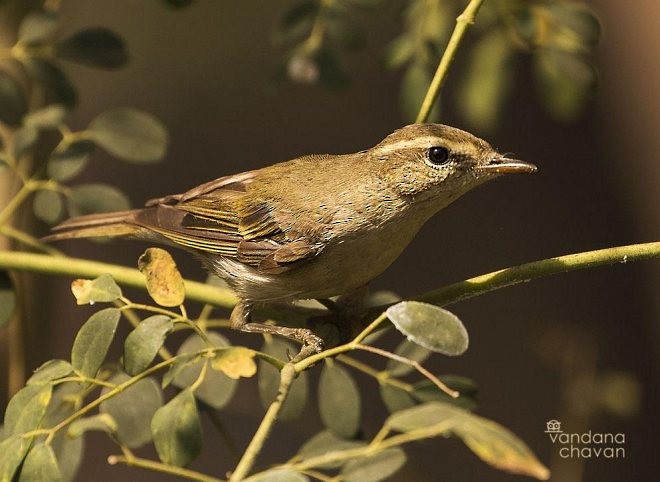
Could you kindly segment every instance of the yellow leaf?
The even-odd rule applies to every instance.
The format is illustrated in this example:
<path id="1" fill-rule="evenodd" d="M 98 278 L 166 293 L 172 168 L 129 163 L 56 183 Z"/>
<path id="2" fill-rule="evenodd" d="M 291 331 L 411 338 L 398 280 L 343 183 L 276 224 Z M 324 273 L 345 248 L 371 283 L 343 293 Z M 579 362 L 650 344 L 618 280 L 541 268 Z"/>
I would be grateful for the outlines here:
<path id="1" fill-rule="evenodd" d="M 174 261 L 168 252 L 159 248 L 148 248 L 138 261 L 138 269 L 142 272 L 146 279 L 147 290 L 154 301 L 161 306 L 170 307 L 178 306 L 182 304 L 185 298 L 185 288 L 183 278 L 178 270 Z"/>
<path id="2" fill-rule="evenodd" d="M 249 378 L 256 374 L 257 368 L 254 358 L 255 354 L 252 350 L 242 347 L 234 347 L 219 353 L 213 360 L 211 364 L 212 368 L 222 372 L 229 377 L 233 379 L 237 379 L 241 377 Z"/>

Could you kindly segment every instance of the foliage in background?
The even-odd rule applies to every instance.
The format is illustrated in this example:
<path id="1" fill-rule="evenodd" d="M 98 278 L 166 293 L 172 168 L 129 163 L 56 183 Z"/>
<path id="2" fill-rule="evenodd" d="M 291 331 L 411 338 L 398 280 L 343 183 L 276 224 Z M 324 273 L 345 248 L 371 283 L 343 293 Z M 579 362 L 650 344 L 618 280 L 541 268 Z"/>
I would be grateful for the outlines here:
<path id="1" fill-rule="evenodd" d="M 402 445 L 428 438 L 458 437 L 482 460 L 500 469 L 545 480 L 549 473 L 522 441 L 501 425 L 474 414 L 477 387 L 473 381 L 457 375 L 434 376 L 421 365 L 434 352 L 455 357 L 468 349 L 468 334 L 458 318 L 438 306 L 375 296 L 374 305 L 392 304 L 354 339 L 294 364 L 288 356 L 295 351 L 291 343 L 265 335 L 261 350 L 232 345 L 219 331 L 229 327 L 226 318 L 210 318 L 211 307 L 205 306 L 198 317 L 189 317 L 183 281 L 167 252 L 152 248 L 138 263 L 154 304 L 137 304 L 128 299 L 110 275 L 73 281 L 72 290 L 78 304 L 108 304 L 84 322 L 76 335 L 69 360 L 49 360 L 36 371 L 8 403 L 0 436 L 0 481 L 72 481 L 82 456 L 85 433 L 101 430 L 116 443 L 120 453 L 107 460 L 202 481 L 221 480 L 187 468 L 202 451 L 202 417 L 208 417 L 224 437 L 221 416 L 243 379 L 256 378 L 266 415 L 229 480 L 276 481 L 336 480 L 362 482 L 383 480 L 396 472 L 407 461 Z M 97 115 L 83 131 L 72 131 L 66 124 L 67 113 L 77 104 L 76 92 L 65 73 L 66 61 L 102 69 L 119 69 L 129 60 L 124 41 L 109 29 L 91 26 L 65 38 L 58 35 L 59 21 L 55 7 L 31 12 L 21 21 L 16 44 L 0 53 L 12 66 L 0 71 L 0 169 L 13 176 L 21 188 L 0 214 L 0 234 L 22 245 L 57 257 L 61 254 L 11 223 L 16 213 L 30 201 L 34 216 L 50 225 L 67 216 L 126 209 L 129 201 L 117 188 L 100 183 L 76 184 L 74 179 L 87 167 L 96 148 L 104 149 L 122 161 L 151 164 L 163 158 L 169 141 L 165 127 L 150 114 L 122 106 Z M 594 74 L 585 56 L 599 35 L 594 15 L 582 2 L 492 0 L 486 3 L 468 68 L 461 83 L 463 114 L 483 128 L 492 127 L 513 79 L 510 66 L 518 53 L 530 54 L 548 108 L 561 119 L 574 116 L 593 85 Z M 279 44 L 287 47 L 286 70 L 291 79 L 341 89 L 349 81 L 337 57 L 338 50 L 359 48 L 365 40 L 354 18 L 357 11 L 373 13 L 385 3 L 378 0 L 309 0 L 295 4 L 285 14 L 275 36 Z M 412 0 L 401 3 L 402 30 L 385 53 L 387 67 L 404 69 L 401 103 L 408 116 L 415 114 L 462 1 Z M 247 478 L 275 420 L 284 421 L 299 417 L 309 402 L 309 367 L 319 366 L 318 409 L 323 427 L 284 462 Z M 375 434 L 364 433 L 361 392 L 352 372 L 371 376 L 390 415 Z M 15 301 L 11 278 L 0 271 L 0 324 L 11 318 Z M 406 338 L 391 352 L 377 346 L 384 323 L 389 320 Z M 380 368 L 364 363 L 350 354 L 359 350 L 388 359 Z M 159 460 L 141 459 L 132 450 L 152 443 Z M 115 338 L 119 323 L 130 323 L 133 329 L 123 341 Z M 171 335 L 183 329 L 190 334 L 174 351 Z M 193 0 L 163 0 L 163 4 L 178 9 L 194 4 Z M 107 356 L 112 343 L 124 344 L 120 359 Z M 234 461 L 228 456 L 216 472 L 225 473 Z M 228 451 L 236 450 L 227 439 Z"/>

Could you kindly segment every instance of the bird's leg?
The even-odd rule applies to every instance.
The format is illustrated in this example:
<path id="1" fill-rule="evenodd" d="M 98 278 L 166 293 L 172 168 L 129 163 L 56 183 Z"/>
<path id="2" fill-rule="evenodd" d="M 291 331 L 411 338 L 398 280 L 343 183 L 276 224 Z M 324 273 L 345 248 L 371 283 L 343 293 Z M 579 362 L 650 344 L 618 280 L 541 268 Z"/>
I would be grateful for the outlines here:
<path id="1" fill-rule="evenodd" d="M 300 352 L 292 361 L 297 361 L 303 359 L 312 354 L 322 351 L 324 344 L 322 339 L 306 328 L 294 328 L 251 322 L 251 304 L 247 301 L 241 300 L 234 308 L 230 316 L 230 327 L 244 332 L 257 333 L 263 333 L 285 337 L 299 342 L 303 345 Z"/>

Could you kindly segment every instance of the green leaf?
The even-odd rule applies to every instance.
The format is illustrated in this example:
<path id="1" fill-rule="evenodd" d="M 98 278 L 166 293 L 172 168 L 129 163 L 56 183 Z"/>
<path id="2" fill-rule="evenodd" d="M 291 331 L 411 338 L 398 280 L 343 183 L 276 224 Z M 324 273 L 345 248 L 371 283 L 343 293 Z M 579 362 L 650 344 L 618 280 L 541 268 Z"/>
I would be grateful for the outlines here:
<path id="1" fill-rule="evenodd" d="M 147 289 L 148 293 L 157 304 L 167 307 L 174 307 L 183 304 L 185 297 L 185 287 L 183 279 L 172 257 L 166 250 L 159 248 L 148 248 L 140 257 L 138 261 L 138 269 L 145 276 Z"/>
<path id="2" fill-rule="evenodd" d="M 63 105 L 54 104 L 29 113 L 25 116 L 24 121 L 25 125 L 31 126 L 40 129 L 55 129 L 63 123 L 67 112 Z"/>
<path id="3" fill-rule="evenodd" d="M 367 443 L 360 441 L 346 440 L 338 437 L 328 429 L 315 435 L 302 445 L 297 456 L 304 460 L 305 459 L 326 454 L 337 451 L 342 451 L 365 446 Z M 317 467 L 323 469 L 331 469 L 340 467 L 345 461 L 339 461 L 330 463 Z"/>
<path id="4" fill-rule="evenodd" d="M 122 292 L 120 287 L 116 283 L 110 274 L 104 274 L 92 280 L 79 279 L 74 280 L 71 284 L 71 290 L 75 298 L 78 305 L 83 305 L 88 304 L 92 305 L 97 302 L 112 302 L 122 298 Z"/>
<path id="5" fill-rule="evenodd" d="M 0 271 L 0 327 L 10 320 L 15 308 L 16 298 L 11 281 L 7 272 L 5 271 Z"/>
<path id="6" fill-rule="evenodd" d="M 402 66 L 411 59 L 414 54 L 414 50 L 415 44 L 410 36 L 404 35 L 396 39 L 389 44 L 384 54 L 385 66 L 390 69 L 398 68 Z"/>
<path id="7" fill-rule="evenodd" d="M 500 30 L 494 30 L 483 37 L 476 46 L 472 49 L 467 73 L 464 81 L 461 85 L 459 96 L 460 100 L 459 105 L 470 124 L 481 130 L 493 131 L 497 124 L 500 109 L 512 83 L 512 75 L 513 71 L 510 67 L 513 55 L 512 47 L 507 32 Z"/>
<path id="8" fill-rule="evenodd" d="M 87 164 L 90 155 L 93 151 L 95 147 L 93 142 L 85 140 L 80 140 L 62 146 L 55 150 L 50 157 L 47 164 L 47 173 L 50 178 L 60 181 L 68 181 L 80 173 Z"/>
<path id="9" fill-rule="evenodd" d="M 221 409 L 230 401 L 233 396 L 237 386 L 236 380 L 233 380 L 225 375 L 214 370 L 207 370 L 204 380 L 195 391 L 195 396 L 208 405 L 216 409 Z M 180 388 L 184 388 L 188 387 L 196 381 L 200 373 L 203 364 L 209 362 L 206 358 L 189 364 L 185 362 L 172 382 L 176 386 Z M 197 352 L 208 347 L 198 335 L 193 334 L 183 343 L 178 351 L 178 355 L 189 353 Z M 208 338 L 212 345 L 216 347 L 226 347 L 230 346 L 228 340 L 218 333 L 212 332 L 208 334 Z"/>
<path id="10" fill-rule="evenodd" d="M 150 421 L 157 411 L 163 405 L 162 392 L 157 382 L 152 378 L 145 378 L 131 386 L 121 393 L 103 402 L 100 407 L 100 412 L 110 415 L 116 423 L 117 429 L 117 437 L 122 443 L 131 448 L 137 448 L 151 441 Z M 131 378 L 125 374 L 119 373 L 110 379 L 110 383 L 118 385 Z M 109 389 L 104 389 L 102 393 L 107 393 Z"/>
<path id="11" fill-rule="evenodd" d="M 26 382 L 27 385 L 37 385 L 47 383 L 68 376 L 73 372 L 73 368 L 69 362 L 64 360 L 54 359 L 46 362 L 36 369 L 32 376 Z"/>
<path id="12" fill-rule="evenodd" d="M 17 130 L 14 135 L 12 142 L 12 153 L 15 159 L 21 159 L 26 154 L 32 151 L 39 137 L 39 132 L 34 126 L 26 125 Z"/>
<path id="13" fill-rule="evenodd" d="M 173 323 L 170 317 L 163 315 L 154 315 L 143 320 L 127 337 L 124 344 L 124 354 L 123 363 L 127 373 L 130 375 L 135 375 L 145 370 L 151 363 L 162 346 L 167 336 L 173 330 Z"/>
<path id="14" fill-rule="evenodd" d="M 104 360 L 115 333 L 122 312 L 116 308 L 107 308 L 92 315 L 77 333 L 72 349 L 71 358 L 74 369 L 82 375 L 88 377 L 94 377 L 98 371 Z"/>
<path id="15" fill-rule="evenodd" d="M 278 45 L 287 44 L 292 44 L 299 41 L 310 33 L 316 15 L 319 9 L 319 4 L 311 0 L 304 0 L 290 8 L 285 12 L 279 24 L 274 33 L 275 41 Z"/>
<path id="16" fill-rule="evenodd" d="M 422 102 L 431 83 L 431 75 L 427 67 L 423 64 L 419 62 L 413 62 L 408 67 L 402 81 L 401 92 L 401 109 L 405 119 L 411 121 L 416 118 L 421 106 Z M 435 122 L 439 117 L 439 104 L 436 102 L 429 117 L 428 122 Z"/>
<path id="17" fill-rule="evenodd" d="M 305 475 L 289 468 L 275 468 L 254 475 L 244 480 L 244 482 L 309 482 L 310 479 Z"/>
<path id="18" fill-rule="evenodd" d="M 49 190 L 41 190 L 36 193 L 33 202 L 33 209 L 36 217 L 41 220 L 49 224 L 54 224 L 61 219 L 63 213 L 64 207 L 61 195 L 57 192 Z"/>
<path id="19" fill-rule="evenodd" d="M 468 410 L 474 410 L 477 406 L 478 387 L 474 381 L 464 377 L 452 375 L 444 375 L 438 378 L 451 389 L 460 392 L 459 398 L 453 398 L 442 391 L 433 383 L 429 380 L 424 380 L 414 384 L 414 390 L 411 395 L 417 400 L 421 402 L 438 401 L 444 402 Z"/>
<path id="20" fill-rule="evenodd" d="M 105 184 L 92 184 L 94 183 L 75 186 L 71 188 L 71 194 L 68 199 L 68 208 L 71 216 L 78 216 L 88 214 L 127 210 L 131 206 L 126 196 L 116 188 Z"/>
<path id="21" fill-rule="evenodd" d="M 6 71 L 0 69 L 0 122 L 4 123 L 12 127 L 17 127 L 21 125 L 23 117 L 27 111 L 27 104 L 24 94 L 19 85 Z"/>
<path id="22" fill-rule="evenodd" d="M 409 393 L 399 388 L 385 384 L 380 384 L 380 394 L 383 401 L 389 412 L 392 413 L 415 406 L 416 403 Z"/>
<path id="23" fill-rule="evenodd" d="M 117 424 L 112 416 L 106 413 L 101 413 L 90 417 L 79 418 L 72 423 L 66 433 L 67 437 L 75 439 L 81 437 L 86 431 L 98 431 L 112 434 L 116 433 L 118 429 Z M 151 438 L 150 433 L 148 438 Z"/>
<path id="24" fill-rule="evenodd" d="M 51 446 L 43 443 L 39 443 L 30 449 L 23 464 L 18 482 L 61 482 L 63 481 L 54 452 Z"/>
<path id="25" fill-rule="evenodd" d="M 161 386 L 163 389 L 170 385 L 173 381 L 185 368 L 190 366 L 194 363 L 200 359 L 200 356 L 193 353 L 187 354 L 178 354 L 175 361 L 170 366 L 168 370 L 163 377 L 161 384 Z"/>
<path id="26" fill-rule="evenodd" d="M 86 385 L 72 382 L 66 382 L 58 385 L 53 392 L 53 396 L 47 410 L 42 423 L 42 427 L 52 427 L 69 417 L 77 410 L 76 402 L 83 396 Z M 83 449 L 83 442 L 82 438 L 75 439 L 68 437 L 65 430 L 60 430 L 52 440 L 51 445 L 55 453 L 63 480 L 71 482 L 74 478 L 82 459 Z"/>
<path id="27" fill-rule="evenodd" d="M 159 161 L 164 157 L 168 142 L 168 134 L 164 125 L 153 115 L 137 110 L 129 108 L 119 108 L 104 112 L 91 121 L 89 128 L 93 140 L 99 145 L 115 156 L 124 160 L 139 163 L 151 163 Z"/>
<path id="28" fill-rule="evenodd" d="M 556 4 L 548 4 L 546 7 L 554 18 L 553 20 L 560 30 L 566 30 L 577 36 L 582 44 L 589 46 L 594 46 L 598 44 L 601 36 L 601 26 L 597 17 L 591 8 L 586 4 L 579 2 L 563 2 Z"/>
<path id="29" fill-rule="evenodd" d="M 386 314 L 398 330 L 407 336 L 409 340 L 433 351 L 451 356 L 463 354 L 468 346 L 468 334 L 460 320 L 452 313 L 434 305 L 420 302 L 409 301 L 399 303 L 387 309 Z"/>
<path id="30" fill-rule="evenodd" d="M 14 474 L 21 463 L 29 447 L 29 440 L 19 436 L 15 436 L 13 437 L 9 437 L 4 440 L 0 441 L 0 481 L 5 482 L 11 482 L 14 478 Z"/>
<path id="31" fill-rule="evenodd" d="M 43 10 L 36 10 L 27 14 L 20 23 L 18 34 L 18 39 L 21 43 L 29 45 L 37 44 L 51 39 L 55 36 L 60 26 L 59 20 L 56 14 L 52 12 Z"/>
<path id="32" fill-rule="evenodd" d="M 47 61 L 40 59 L 30 59 L 26 64 L 38 81 L 40 86 L 44 91 L 45 97 L 44 102 L 47 104 L 61 104 L 69 108 L 74 107 L 77 103 L 77 94 L 73 86 L 66 75 L 55 65 Z"/>
<path id="33" fill-rule="evenodd" d="M 398 355 L 419 363 L 423 363 L 430 355 L 431 351 L 428 349 L 408 340 L 403 340 L 397 347 L 394 353 Z M 390 373 L 391 376 L 396 377 L 404 376 L 414 370 L 413 366 L 390 359 L 389 358 L 386 368 Z"/>
<path id="34" fill-rule="evenodd" d="M 108 29 L 101 27 L 94 27 L 82 30 L 56 44 L 55 52 L 58 57 L 71 61 L 85 65 L 105 69 L 117 69 L 122 67 L 128 62 L 128 55 L 123 40 L 115 33 Z"/>
<path id="35" fill-rule="evenodd" d="M 38 428 L 43 418 L 52 395 L 52 385 L 33 385 L 27 386 L 18 391 L 11 399 L 8 404 L 5 412 L 4 421 L 4 432 L 5 436 L 24 433 Z"/>
<path id="36" fill-rule="evenodd" d="M 309 392 L 309 381 L 307 373 L 301 372 L 292 385 L 288 396 L 283 405 L 279 416 L 279 420 L 288 421 L 298 418 L 302 413 L 307 403 Z M 260 399 L 263 406 L 268 407 L 277 395 L 280 379 L 280 372 L 274 367 L 261 359 L 258 365 L 258 386 Z M 287 353 L 296 353 L 297 347 L 289 341 L 275 337 L 271 337 L 270 340 L 266 340 L 260 351 L 282 360 L 287 360 Z"/>
<path id="37" fill-rule="evenodd" d="M 541 464 L 531 451 L 520 439 L 503 426 L 462 409 L 439 402 L 430 402 L 422 405 L 395 413 L 388 418 L 385 424 L 394 430 L 405 432 L 411 432 L 421 430 L 427 431 L 426 437 L 445 435 L 451 433 L 459 438 L 479 457 L 488 464 L 505 471 L 534 477 L 540 480 L 548 480 L 549 472 L 547 468 Z"/>
<path id="38" fill-rule="evenodd" d="M 399 470 L 406 463 L 406 454 L 400 447 L 390 448 L 369 456 L 351 460 L 344 466 L 341 472 L 342 481 L 347 482 L 375 482 L 383 480 L 389 477 Z"/>
<path id="39" fill-rule="evenodd" d="M 196 458 L 202 448 L 202 438 L 201 427 L 194 395 L 190 388 L 186 388 L 166 404 L 157 410 L 151 422 L 151 429 L 156 450 L 162 462 L 183 467 Z"/>
<path id="40" fill-rule="evenodd" d="M 319 401 L 319 412 L 324 425 L 340 437 L 347 439 L 354 438 L 360 428 L 361 416 L 361 399 L 359 389 L 347 370 L 335 363 L 326 363 L 320 376 L 318 393 Z"/>
<path id="41" fill-rule="evenodd" d="M 535 56 L 534 71 L 543 103 L 548 112 L 556 118 L 566 122 L 575 120 L 581 112 L 586 102 L 594 91 L 597 83 L 596 71 L 588 62 L 577 55 L 557 50 L 542 50 Z"/>

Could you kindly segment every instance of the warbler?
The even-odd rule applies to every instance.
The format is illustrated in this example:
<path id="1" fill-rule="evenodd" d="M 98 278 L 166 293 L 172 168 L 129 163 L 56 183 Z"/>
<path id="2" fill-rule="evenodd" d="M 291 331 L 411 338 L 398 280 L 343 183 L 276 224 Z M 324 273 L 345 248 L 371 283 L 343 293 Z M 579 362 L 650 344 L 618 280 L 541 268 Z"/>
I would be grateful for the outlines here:
<path id="1" fill-rule="evenodd" d="M 181 194 L 171 195 L 149 201 L 141 209 L 75 217 L 56 226 L 50 240 L 106 236 L 125 236 L 145 239 L 184 248 L 199 257 L 210 271 L 224 279 L 240 298 L 230 317 L 232 327 L 244 331 L 271 332 L 297 339 L 318 352 L 323 342 L 308 329 L 278 327 L 251 322 L 250 311 L 254 303 L 333 297 L 361 288 L 387 268 L 401 253 L 429 218 L 474 187 L 505 174 L 535 172 L 536 166 L 500 154 L 485 141 L 463 130 L 440 124 L 412 124 L 396 130 L 374 147 L 356 153 L 339 155 L 308 155 L 255 170 L 218 178 Z"/>

